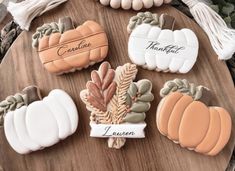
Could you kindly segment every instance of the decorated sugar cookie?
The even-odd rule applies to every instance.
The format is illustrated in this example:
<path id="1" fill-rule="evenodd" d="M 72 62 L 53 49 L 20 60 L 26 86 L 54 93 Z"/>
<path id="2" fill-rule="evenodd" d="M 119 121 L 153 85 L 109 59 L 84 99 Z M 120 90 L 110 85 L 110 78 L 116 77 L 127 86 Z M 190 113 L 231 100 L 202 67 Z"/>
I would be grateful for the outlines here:
<path id="1" fill-rule="evenodd" d="M 44 24 L 44 25 L 38 28 L 32 38 L 33 39 L 32 44 L 38 51 L 40 60 L 44 66 L 49 72 L 59 74 L 71 72 L 82 69 L 101 61 L 107 56 L 108 50 L 108 40 L 106 34 L 101 26 L 97 23 L 93 21 L 87 21 L 83 24 L 77 27 L 78 28 L 73 28 L 73 24 L 70 18 L 66 18 L 57 23 Z"/>
<path id="2" fill-rule="evenodd" d="M 152 83 L 148 80 L 144 79 L 137 82 L 133 82 L 136 76 L 137 72 L 136 65 L 128 63 L 122 66 L 120 66 L 115 70 L 113 70 L 108 62 L 103 62 L 100 67 L 98 71 L 92 71 L 91 76 L 91 81 L 87 82 L 86 89 L 80 92 L 81 98 L 86 105 L 87 109 L 91 112 L 90 123 L 91 129 L 90 136 L 93 137 L 108 138 L 108 146 L 111 148 L 115 148 L 119 149 L 125 144 L 126 138 L 145 138 L 144 129 L 146 125 L 145 121 L 146 113 L 150 108 L 150 103 L 154 98 L 151 92 L 152 88 Z"/>
<path id="3" fill-rule="evenodd" d="M 164 94 L 164 87 L 161 92 L 164 97 L 160 102 L 157 109 L 157 119 L 156 121 L 159 132 L 181 146 L 200 153 L 207 155 L 213 156 L 219 153 L 224 147 L 227 143 L 230 137 L 231 131 L 231 119 L 230 115 L 224 108 L 215 106 L 211 107 L 201 102 L 200 100 L 204 95 L 198 95 L 200 91 L 199 89 L 195 89 L 196 93 L 192 93 L 186 89 L 184 93 L 181 89 Z M 195 99 L 200 98 L 197 100 Z M 169 87 L 169 81 L 168 84 Z"/>
<path id="4" fill-rule="evenodd" d="M 149 8 L 154 7 L 152 6 L 158 7 L 164 4 L 167 4 L 171 2 L 171 0 L 96 0 L 94 1 L 99 1 L 102 5 L 107 6 L 109 5 L 110 6 L 115 9 L 121 8 L 127 10 L 132 9 L 137 11 L 142 9 L 145 8 Z"/>
<path id="5" fill-rule="evenodd" d="M 61 90 L 55 89 L 50 92 L 49 95 L 41 100 L 37 100 L 27 105 L 22 106 L 13 110 L 7 112 L 4 117 L 4 129 L 5 135 L 7 140 L 10 145 L 17 153 L 24 154 L 42 149 L 46 147 L 52 146 L 60 140 L 64 139 L 75 132 L 77 127 L 78 121 L 78 115 L 76 107 L 73 101 L 69 95 L 65 92 Z"/>
<path id="6" fill-rule="evenodd" d="M 17 109 L 25 105 L 28 105 L 33 102 L 41 99 L 41 96 L 39 88 L 36 86 L 32 85 L 23 89 L 20 93 L 16 93 L 15 95 L 11 95 L 9 96 L 4 100 L 0 102 L 0 127 L 3 126 L 4 118 L 7 112 L 16 110 Z"/>
<path id="7" fill-rule="evenodd" d="M 181 79 L 175 78 L 177 79 L 167 81 L 164 85 L 162 89 L 160 91 L 160 95 L 161 97 L 165 97 L 166 96 L 172 92 L 180 92 L 187 95 L 191 96 L 194 100 L 199 100 L 204 103 L 209 105 L 212 97 L 212 93 L 209 88 L 206 87 L 201 85 L 197 86 L 196 84 L 192 83 L 185 79 Z"/>
<path id="8" fill-rule="evenodd" d="M 176 73 L 186 73 L 190 71 L 197 60 L 199 44 L 198 46 L 198 40 L 195 34 L 192 30 L 185 28 L 178 30 L 172 31 L 175 21 L 173 17 L 163 14 L 159 18 L 157 14 L 153 14 L 149 12 L 139 13 L 138 12 L 137 16 L 132 17 L 127 28 L 130 34 L 128 45 L 128 53 L 130 58 L 132 62 L 145 68 L 151 70 Z"/>

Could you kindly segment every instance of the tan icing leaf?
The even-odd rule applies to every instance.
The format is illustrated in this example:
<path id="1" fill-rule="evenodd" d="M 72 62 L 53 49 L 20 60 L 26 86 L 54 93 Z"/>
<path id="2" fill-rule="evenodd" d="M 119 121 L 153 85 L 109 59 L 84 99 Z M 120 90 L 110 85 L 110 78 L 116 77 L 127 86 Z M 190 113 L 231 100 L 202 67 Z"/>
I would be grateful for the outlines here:
<path id="1" fill-rule="evenodd" d="M 119 67 L 120 71 L 117 68 L 116 72 L 120 72 L 118 76 L 116 82 L 117 80 L 117 86 L 116 93 L 112 99 L 111 102 L 111 110 L 115 120 L 113 122 L 117 124 L 122 122 L 124 117 L 125 117 L 126 113 L 127 106 L 126 105 L 126 96 L 127 90 L 128 90 L 131 83 L 135 77 L 137 73 L 137 70 L 136 65 L 127 63 L 120 68 Z"/>

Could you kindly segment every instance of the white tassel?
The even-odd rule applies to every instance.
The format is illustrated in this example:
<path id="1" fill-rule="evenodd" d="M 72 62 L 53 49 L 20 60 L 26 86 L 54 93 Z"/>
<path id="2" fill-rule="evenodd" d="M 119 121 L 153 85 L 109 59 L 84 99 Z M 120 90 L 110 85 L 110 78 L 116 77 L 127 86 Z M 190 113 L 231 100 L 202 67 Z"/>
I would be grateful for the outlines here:
<path id="1" fill-rule="evenodd" d="M 225 22 L 224 21 L 215 11 L 205 4 L 201 2 L 198 2 L 198 0 L 182 0 L 189 8 L 191 13 L 196 21 L 206 33 L 214 50 L 217 54 L 219 59 L 222 60 L 226 60 L 231 58 L 235 51 L 235 30 L 233 29 L 228 28 Z"/>
<path id="2" fill-rule="evenodd" d="M 32 20 L 36 17 L 41 15 L 49 10 L 53 9 L 54 8 L 62 3 L 68 1 L 66 0 L 26 0 L 19 3 L 17 3 L 9 2 L 8 6 L 8 10 L 12 15 L 16 23 L 18 23 L 22 30 L 29 30 L 30 25 Z"/>

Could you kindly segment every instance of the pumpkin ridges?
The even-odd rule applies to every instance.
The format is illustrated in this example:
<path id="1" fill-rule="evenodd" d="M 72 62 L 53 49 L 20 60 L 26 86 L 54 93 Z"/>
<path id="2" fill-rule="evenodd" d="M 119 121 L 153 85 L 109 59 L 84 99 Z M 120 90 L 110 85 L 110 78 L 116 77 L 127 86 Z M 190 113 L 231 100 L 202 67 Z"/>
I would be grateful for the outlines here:
<path id="1" fill-rule="evenodd" d="M 5 117 L 4 124 L 4 132 L 7 140 L 10 145 L 17 153 L 21 153 L 24 154 L 29 152 L 30 150 L 26 147 L 25 146 L 25 145 L 21 143 L 17 135 L 14 124 L 14 111 L 9 111 Z"/>
<path id="2" fill-rule="evenodd" d="M 39 50 L 40 52 L 40 50 L 48 47 L 49 45 L 49 36 L 45 36 L 43 37 L 39 40 L 38 52 Z"/>
<path id="3" fill-rule="evenodd" d="M 59 41 L 61 37 L 61 33 L 57 33 L 59 32 L 55 33 L 54 33 L 50 35 L 49 42 L 49 46 L 53 46 L 57 44 Z"/>
<path id="4" fill-rule="evenodd" d="M 189 148 L 193 148 L 193 149 L 202 141 L 206 134 L 209 127 L 210 115 L 208 108 L 206 105 L 198 101 L 195 101 L 189 105 L 185 110 L 180 124 L 179 131 L 179 141 L 182 146 Z"/>
<path id="5" fill-rule="evenodd" d="M 162 104 L 163 105 L 166 98 L 165 96 L 159 103 L 158 106 L 157 110 L 156 114 L 157 112 L 156 117 L 156 121 L 157 127 L 160 133 L 164 135 L 164 134 L 161 130 L 159 124 L 160 126 L 160 121 L 159 123 L 160 119 L 159 120 L 160 116 L 160 109 L 162 108 Z"/>
<path id="6" fill-rule="evenodd" d="M 182 115 L 182 118 L 180 122 L 179 131 L 179 142 L 172 140 L 176 143 L 191 150 L 208 155 L 212 156 L 218 154 L 224 147 L 227 143 L 229 139 L 231 132 L 231 119 L 230 115 L 224 108 L 218 107 L 208 107 L 203 103 L 199 101 L 194 101 L 188 105 Z M 159 104 L 157 111 L 157 126 L 161 134 L 166 136 L 170 139 L 173 139 L 172 136 L 169 136 L 169 129 L 165 133 L 162 129 L 162 121 L 161 117 L 167 114 L 164 112 L 167 111 L 170 106 L 165 103 L 168 98 L 172 96 L 173 92 L 162 99 Z M 165 124 L 171 124 L 170 120 L 175 121 L 174 116 L 172 118 L 172 114 L 177 108 L 177 104 L 181 101 L 183 97 L 188 96 L 187 94 L 182 96 L 179 101 L 176 101 L 171 113 L 166 116 L 170 115 L 169 116 L 169 120 L 167 123 L 165 117 Z M 175 98 L 170 99 L 175 101 Z M 214 134 L 217 133 L 217 136 Z"/>
<path id="7" fill-rule="evenodd" d="M 60 59 L 62 60 L 58 60 L 52 61 L 54 64 L 59 70 L 58 72 L 62 72 L 67 70 L 71 70 L 73 67 L 71 64 L 64 59 Z"/>
<path id="8" fill-rule="evenodd" d="M 98 32 L 103 31 L 103 29 L 99 24 L 94 21 L 90 20 L 87 21 L 82 24 L 87 27 L 94 33 L 94 32 Z"/>
<path id="9" fill-rule="evenodd" d="M 174 140 L 174 141 L 178 141 L 179 139 L 179 129 L 182 117 L 183 117 L 184 112 L 186 109 L 193 101 L 192 97 L 188 96 L 183 96 L 175 105 L 173 109 L 170 117 L 168 123 L 168 138 Z"/>
<path id="10" fill-rule="evenodd" d="M 49 36 L 45 36 L 40 39 L 38 48 L 39 54 L 40 59 L 43 64 L 46 65 L 47 70 L 54 73 L 61 74 L 64 72 L 71 72 L 77 69 L 81 69 L 88 66 L 101 61 L 107 56 L 108 50 L 108 40 L 106 34 L 101 26 L 97 23 L 93 21 L 88 21 L 79 26 L 75 29 L 69 30 L 62 34 L 58 33 L 54 33 Z M 86 47 L 79 49 L 75 49 L 78 47 L 76 43 L 82 42 L 80 41 L 84 41 L 84 45 L 86 43 Z M 56 67 L 52 65 L 48 64 L 54 62 L 59 63 Z M 73 48 L 77 51 L 68 52 L 65 50 L 71 50 L 68 48 Z M 62 47 L 60 50 L 60 55 L 59 52 L 58 47 Z M 63 47 L 64 45 L 68 45 L 68 47 Z M 83 61 L 81 63 L 81 56 Z M 89 53 L 83 53 L 87 51 Z M 66 67 L 63 66 L 66 65 Z"/>
<path id="11" fill-rule="evenodd" d="M 220 117 L 218 111 L 216 110 L 212 107 L 209 108 L 210 114 L 210 119 L 209 128 L 206 135 L 200 144 L 196 147 L 195 151 L 198 152 L 203 153 L 207 153 L 213 149 L 213 148 L 216 144 L 219 138 L 221 129 Z"/>
<path id="12" fill-rule="evenodd" d="M 167 135 L 168 133 L 168 122 L 172 111 L 177 101 L 180 100 L 181 97 L 183 97 L 183 94 L 177 92 L 173 92 L 175 93 L 171 93 L 168 97 L 167 96 L 164 102 L 163 104 L 162 102 L 162 106 L 159 111 L 159 119 L 158 117 L 159 121 L 158 123 L 159 129 L 164 135 Z M 164 110 L 166 111 L 161 111 Z M 166 106 L 168 107 L 165 107 Z"/>
<path id="13" fill-rule="evenodd" d="M 211 155 L 213 155 L 211 156 L 218 154 L 224 147 L 227 143 L 230 137 L 231 131 L 232 122 L 231 119 L 230 115 L 224 108 L 218 107 L 214 107 L 218 112 L 220 116 L 221 122 L 221 130 L 219 140 L 218 139 L 217 143 L 211 151 L 206 154 Z"/>
<path id="14" fill-rule="evenodd" d="M 52 62 L 44 64 L 44 67 L 50 72 L 58 72 L 59 68 L 54 64 L 54 61 L 52 61 Z"/>

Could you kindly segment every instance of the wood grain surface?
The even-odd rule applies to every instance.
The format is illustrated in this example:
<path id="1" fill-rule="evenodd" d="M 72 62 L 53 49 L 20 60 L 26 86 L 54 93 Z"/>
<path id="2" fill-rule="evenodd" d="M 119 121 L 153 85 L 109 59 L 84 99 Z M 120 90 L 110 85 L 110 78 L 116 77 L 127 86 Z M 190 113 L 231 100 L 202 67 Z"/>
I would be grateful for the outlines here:
<path id="1" fill-rule="evenodd" d="M 5 171 L 13 171 L 17 170 L 21 171 L 72 170 L 80 170 L 84 171 L 89 170 L 152 170 L 167 171 L 171 170 L 178 171 L 187 171 L 191 170 L 196 171 L 217 171 L 225 170 L 229 161 L 234 145 L 234 124 L 231 138 L 228 144 L 221 153 L 214 157 L 205 156 L 183 148 L 175 144 L 159 133 L 156 126 L 156 113 L 157 105 L 160 100 L 159 92 L 165 81 L 176 78 L 185 78 L 194 83 L 204 85 L 210 88 L 214 94 L 212 104 L 226 108 L 231 114 L 234 123 L 235 119 L 235 96 L 233 83 L 229 72 L 224 62 L 217 60 L 217 56 L 213 51 L 206 36 L 197 24 L 172 7 L 166 6 L 156 9 L 151 9 L 152 12 L 165 13 L 175 16 L 177 21 L 176 28 L 181 28 L 186 27 L 192 29 L 197 34 L 200 44 L 199 57 L 196 64 L 188 74 L 184 75 L 165 73 L 159 73 L 139 68 L 137 79 L 147 78 L 153 82 L 153 90 L 155 95 L 155 99 L 150 110 L 147 114 L 146 123 L 147 121 L 146 135 L 146 139 L 127 139 L 125 146 L 121 150 L 109 149 L 107 146 L 107 139 L 93 138 L 89 137 L 90 128 L 89 125 L 89 113 L 86 109 L 79 96 L 80 91 L 85 88 L 85 84 L 90 78 L 90 73 L 93 69 L 97 69 L 99 64 L 84 70 L 73 73 L 60 76 L 52 75 L 45 70 L 42 65 L 35 50 L 31 48 L 31 36 L 37 27 L 46 22 L 58 21 L 59 18 L 68 15 L 78 24 L 80 24 L 89 19 L 99 22 L 105 29 L 108 35 L 110 46 L 109 54 L 106 60 L 110 62 L 113 68 L 128 62 L 130 62 L 127 51 L 128 35 L 126 29 L 127 24 L 130 17 L 137 13 L 133 11 L 114 10 L 110 8 L 102 6 L 93 0 L 69 0 L 68 2 L 34 20 L 31 28 L 29 32 L 23 32 L 17 39 L 7 54 L 0 67 L 0 78 L 1 82 L 0 91 L 0 99 L 2 100 L 8 95 L 14 94 L 30 84 L 34 84 L 40 87 L 44 95 L 54 88 L 61 88 L 70 94 L 74 100 L 77 106 L 79 114 L 79 125 L 75 134 L 70 137 L 51 147 L 26 155 L 19 155 L 11 149 L 5 137 L 3 128 L 0 131 L 0 164 Z"/>

